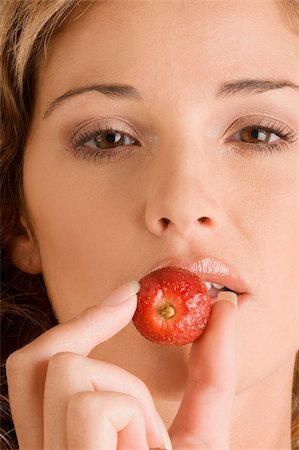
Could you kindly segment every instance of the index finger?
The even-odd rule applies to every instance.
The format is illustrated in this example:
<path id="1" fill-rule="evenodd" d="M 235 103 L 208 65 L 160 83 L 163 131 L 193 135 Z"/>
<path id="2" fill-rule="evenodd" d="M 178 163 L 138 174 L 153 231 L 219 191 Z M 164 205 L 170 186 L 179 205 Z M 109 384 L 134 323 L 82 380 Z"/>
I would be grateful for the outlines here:
<path id="1" fill-rule="evenodd" d="M 44 388 L 49 359 L 58 352 L 71 352 L 86 355 L 98 344 L 108 339 L 127 325 L 131 319 L 135 311 L 137 303 L 137 293 L 140 288 L 139 282 L 130 282 L 118 288 L 105 300 L 85 310 L 74 318 L 47 331 L 32 342 L 12 354 L 6 362 L 9 395 L 12 414 L 20 448 L 28 448 L 27 438 L 29 435 L 31 448 L 40 448 L 43 441 L 43 404 Z M 30 408 L 30 414 L 27 413 Z"/>
<path id="2" fill-rule="evenodd" d="M 211 314 L 208 324 L 202 336 L 192 346 L 188 366 L 188 379 L 184 397 L 178 412 L 169 431 L 174 448 L 195 449 L 205 448 L 218 449 L 229 449 L 232 409 L 236 386 L 237 372 L 236 368 L 235 345 L 236 302 L 237 295 L 231 292 L 223 291 L 218 294 L 217 301 L 213 303 Z"/>

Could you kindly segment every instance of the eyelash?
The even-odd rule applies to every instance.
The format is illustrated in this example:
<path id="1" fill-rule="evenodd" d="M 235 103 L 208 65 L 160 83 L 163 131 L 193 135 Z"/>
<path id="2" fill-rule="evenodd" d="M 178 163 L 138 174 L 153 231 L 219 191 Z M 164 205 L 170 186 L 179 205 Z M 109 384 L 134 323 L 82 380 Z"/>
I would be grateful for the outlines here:
<path id="1" fill-rule="evenodd" d="M 118 129 L 108 124 L 103 125 L 97 124 L 93 130 L 84 131 L 80 131 L 75 134 L 71 141 L 71 150 L 75 157 L 93 161 L 94 162 L 105 160 L 110 160 L 132 153 L 131 145 L 120 145 L 126 148 L 120 152 L 116 147 L 108 149 L 97 149 L 99 150 L 84 147 L 84 144 L 90 140 L 96 138 L 100 134 L 109 134 L 109 132 L 113 134 L 119 133 L 130 138 L 136 146 L 141 146 L 136 139 L 128 133 Z M 263 144 L 252 144 L 241 141 L 228 141 L 226 142 L 236 148 L 236 142 L 243 142 L 242 146 L 248 151 L 260 152 L 264 154 L 274 153 L 278 151 L 282 151 L 282 147 L 288 146 L 288 145 L 296 140 L 295 133 L 286 128 L 283 124 L 275 122 L 263 124 L 264 119 L 260 119 L 256 123 L 244 126 L 238 130 L 235 134 L 246 129 L 258 129 L 258 130 L 277 135 L 282 141 L 278 144 L 265 145 Z M 236 151 L 240 152 L 239 147 Z"/>
<path id="2" fill-rule="evenodd" d="M 111 126 L 112 125 L 107 124 L 103 125 L 97 124 L 95 130 L 79 132 L 73 137 L 71 147 L 75 157 L 82 157 L 83 159 L 92 160 L 95 162 L 99 160 L 111 160 L 115 157 L 119 156 L 120 152 L 117 148 L 103 149 L 92 149 L 84 148 L 83 145 L 90 140 L 96 138 L 100 134 L 109 134 L 109 132 L 113 134 L 119 133 L 123 136 L 127 136 L 131 139 L 136 143 L 136 139 L 128 133 Z M 123 151 L 122 150 L 122 155 L 131 153 L 133 150 L 127 146 L 121 145 L 127 148 Z M 140 143 L 135 145 L 140 146 Z"/>
<path id="3" fill-rule="evenodd" d="M 248 124 L 238 129 L 237 133 L 243 130 L 248 129 L 257 129 L 264 132 L 277 135 L 280 138 L 281 142 L 269 145 L 261 144 L 252 144 L 241 141 L 228 141 L 228 144 L 233 145 L 234 148 L 236 148 L 235 142 L 241 142 L 242 146 L 244 146 L 246 151 L 253 152 L 258 152 L 264 154 L 271 154 L 284 150 L 282 149 L 289 146 L 289 145 L 297 140 L 296 133 L 288 128 L 283 124 L 279 122 L 275 121 L 272 122 L 266 121 L 270 119 L 261 118 L 263 119 L 255 119 L 255 122 L 252 124 Z M 229 131 L 237 125 L 241 126 L 243 122 L 239 120 L 230 127 Z M 241 150 L 235 149 L 239 152 Z"/>

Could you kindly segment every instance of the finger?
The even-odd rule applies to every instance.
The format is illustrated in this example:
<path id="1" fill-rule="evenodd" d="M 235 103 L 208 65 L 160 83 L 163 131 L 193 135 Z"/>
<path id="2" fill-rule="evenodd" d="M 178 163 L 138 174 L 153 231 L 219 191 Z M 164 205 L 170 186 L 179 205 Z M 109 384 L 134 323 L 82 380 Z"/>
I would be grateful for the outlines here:
<path id="1" fill-rule="evenodd" d="M 145 429 L 145 425 L 142 411 L 136 399 L 125 394 L 112 392 L 82 392 L 73 396 L 68 405 L 66 422 L 67 424 L 67 448 L 74 450 L 148 450 L 148 446 Z"/>
<path id="2" fill-rule="evenodd" d="M 171 438 L 175 448 L 194 449 L 206 448 L 217 449 L 229 449 L 231 417 L 237 377 L 235 352 L 236 294 L 223 291 L 218 295 L 217 301 L 213 304 L 210 318 L 207 326 L 202 336 L 192 346 L 188 367 L 188 379 L 185 394 L 179 410 L 170 429 Z"/>
<path id="3" fill-rule="evenodd" d="M 20 448 L 42 448 L 43 442 L 43 399 L 45 378 L 49 359 L 55 353 L 65 351 L 76 352 L 86 356 L 97 344 L 108 339 L 128 324 L 134 314 L 137 303 L 136 293 L 140 287 L 139 283 L 133 282 L 124 285 L 115 290 L 106 300 L 87 309 L 71 320 L 52 328 L 40 336 L 36 340 L 10 355 L 6 363 L 8 386 L 11 410 Z"/>
<path id="4" fill-rule="evenodd" d="M 157 419 L 157 411 L 151 395 L 147 387 L 140 379 L 126 371 L 109 363 L 96 360 L 73 353 L 57 353 L 51 358 L 49 362 L 45 386 L 44 405 L 44 447 L 48 450 L 52 449 L 54 450 L 67 448 L 66 435 L 66 419 L 68 406 L 74 396 L 81 392 L 98 392 L 102 393 L 106 391 L 121 393 L 133 399 L 138 403 L 140 412 L 143 418 L 147 439 L 151 447 L 156 447 L 162 444 L 163 440 Z M 91 416 L 89 420 L 93 420 Z"/>

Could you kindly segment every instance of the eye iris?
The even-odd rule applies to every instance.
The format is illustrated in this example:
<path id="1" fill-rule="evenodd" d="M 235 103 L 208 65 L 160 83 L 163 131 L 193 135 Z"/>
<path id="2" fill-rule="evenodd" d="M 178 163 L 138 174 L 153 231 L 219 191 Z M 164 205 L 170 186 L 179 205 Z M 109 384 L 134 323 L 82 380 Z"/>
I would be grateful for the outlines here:
<path id="1" fill-rule="evenodd" d="M 121 133 L 117 132 L 113 133 L 114 132 L 105 132 L 107 133 L 102 133 L 98 135 L 95 139 L 97 146 L 99 146 L 103 144 L 105 146 L 106 143 L 110 144 L 114 144 L 118 143 L 121 139 Z"/>
<path id="2" fill-rule="evenodd" d="M 268 142 L 270 137 L 270 132 L 256 128 L 246 128 L 241 131 L 241 136 L 242 140 L 252 142 L 256 142 L 254 141 L 259 140 L 263 142 Z"/>

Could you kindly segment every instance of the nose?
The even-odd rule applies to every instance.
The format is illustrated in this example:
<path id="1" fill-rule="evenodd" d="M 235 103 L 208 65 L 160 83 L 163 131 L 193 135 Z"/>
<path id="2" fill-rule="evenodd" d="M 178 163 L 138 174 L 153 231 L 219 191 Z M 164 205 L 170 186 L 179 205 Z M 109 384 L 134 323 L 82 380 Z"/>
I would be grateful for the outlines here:
<path id="1" fill-rule="evenodd" d="M 173 157 L 172 161 L 158 166 L 152 174 L 145 214 L 146 226 L 151 233 L 159 237 L 167 235 L 175 235 L 185 238 L 189 236 L 193 233 L 206 233 L 214 229 L 219 221 L 219 205 L 215 197 L 215 190 L 211 189 L 213 185 L 209 169 L 200 164 L 198 160 L 194 161 L 183 162 L 181 158 L 177 158 Z"/>

